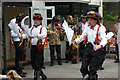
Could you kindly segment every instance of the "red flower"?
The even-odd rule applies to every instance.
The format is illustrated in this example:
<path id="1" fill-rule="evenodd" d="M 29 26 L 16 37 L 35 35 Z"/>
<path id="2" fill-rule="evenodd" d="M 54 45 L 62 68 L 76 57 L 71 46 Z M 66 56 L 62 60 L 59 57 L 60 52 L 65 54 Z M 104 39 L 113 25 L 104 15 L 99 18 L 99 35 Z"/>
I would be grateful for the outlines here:
<path id="1" fill-rule="evenodd" d="M 97 16 L 93 16 L 97 19 L 99 18 Z"/>
<path id="2" fill-rule="evenodd" d="M 24 16 L 21 17 L 24 18 Z"/>
<path id="3" fill-rule="evenodd" d="M 41 19 L 44 19 L 42 18 L 44 17 L 40 16 Z"/>
<path id="4" fill-rule="evenodd" d="M 34 17 L 37 17 L 39 15 L 34 15 Z"/>

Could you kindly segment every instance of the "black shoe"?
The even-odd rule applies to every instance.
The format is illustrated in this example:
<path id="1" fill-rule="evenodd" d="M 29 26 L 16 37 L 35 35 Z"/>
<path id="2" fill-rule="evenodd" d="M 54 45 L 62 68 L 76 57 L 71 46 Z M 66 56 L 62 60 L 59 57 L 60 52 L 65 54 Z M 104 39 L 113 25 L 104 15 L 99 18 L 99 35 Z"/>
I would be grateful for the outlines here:
<path id="1" fill-rule="evenodd" d="M 35 78 L 34 76 L 33 80 L 37 80 L 36 76 Z"/>
<path id="2" fill-rule="evenodd" d="M 76 62 L 71 62 L 72 64 L 76 64 Z"/>
<path id="3" fill-rule="evenodd" d="M 98 75 L 96 74 L 92 75 L 90 75 L 90 80 L 98 80 Z"/>
<path id="4" fill-rule="evenodd" d="M 43 66 L 40 68 L 45 69 L 47 68 Z"/>
<path id="5" fill-rule="evenodd" d="M 62 64 L 61 60 L 59 63 L 58 61 L 58 65 L 62 65 Z"/>
<path id="6" fill-rule="evenodd" d="M 44 74 L 42 74 L 42 80 L 47 80 L 47 76 Z"/>
<path id="7" fill-rule="evenodd" d="M 26 77 L 26 75 L 22 73 L 18 75 L 22 76 L 20 77 Z"/>
<path id="8" fill-rule="evenodd" d="M 80 58 L 80 61 L 82 61 L 82 58 Z"/>
<path id="9" fill-rule="evenodd" d="M 115 59 L 114 63 L 118 63 L 120 61 L 116 60 Z"/>
<path id="10" fill-rule="evenodd" d="M 103 67 L 99 67 L 99 70 L 104 70 L 104 68 Z"/>
<path id="11" fill-rule="evenodd" d="M 75 64 L 78 62 L 76 60 L 71 60 L 73 61 L 70 63 Z"/>
<path id="12" fill-rule="evenodd" d="M 68 59 L 67 61 L 66 59 L 65 63 L 69 63 Z"/>
<path id="13" fill-rule="evenodd" d="M 50 62 L 50 66 L 53 66 L 55 64 L 51 63 Z"/>
<path id="14" fill-rule="evenodd" d="M 27 75 L 27 72 L 22 72 L 22 74 Z"/>

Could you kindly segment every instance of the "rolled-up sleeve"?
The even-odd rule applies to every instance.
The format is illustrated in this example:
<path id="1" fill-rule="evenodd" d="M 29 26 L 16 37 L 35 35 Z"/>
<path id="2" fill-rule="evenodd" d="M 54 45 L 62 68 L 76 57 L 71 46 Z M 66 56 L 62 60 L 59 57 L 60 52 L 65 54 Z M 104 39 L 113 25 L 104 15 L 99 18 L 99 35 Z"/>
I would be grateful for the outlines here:
<path id="1" fill-rule="evenodd" d="M 41 34 L 38 34 L 38 39 L 42 39 L 46 37 L 47 35 L 47 29 L 44 27 L 43 26 Z"/>
<path id="2" fill-rule="evenodd" d="M 18 37 L 18 35 L 16 33 L 15 34 L 13 30 L 11 30 L 11 36 L 14 37 Z"/>
<path id="3" fill-rule="evenodd" d="M 26 34 L 22 34 L 22 39 L 27 39 L 28 37 L 28 35 Z"/>

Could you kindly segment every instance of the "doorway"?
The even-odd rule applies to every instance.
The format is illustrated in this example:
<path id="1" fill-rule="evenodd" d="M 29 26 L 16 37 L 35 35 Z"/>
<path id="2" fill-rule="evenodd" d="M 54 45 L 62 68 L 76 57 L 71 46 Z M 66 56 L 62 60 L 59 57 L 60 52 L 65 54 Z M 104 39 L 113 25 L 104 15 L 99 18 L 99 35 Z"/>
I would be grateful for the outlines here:
<path id="1" fill-rule="evenodd" d="M 3 19 L 2 26 L 3 32 L 3 36 L 4 48 L 3 52 L 4 50 L 3 56 L 4 56 L 3 60 L 4 64 L 4 72 L 6 73 L 7 72 L 7 68 L 11 66 L 14 66 L 15 65 L 14 61 L 15 63 L 14 59 L 15 61 L 15 52 L 14 43 L 13 45 L 10 41 L 10 30 L 8 26 L 9 23 L 11 19 L 15 18 L 17 14 L 22 13 L 25 15 L 25 16 L 30 14 L 30 12 L 29 12 L 31 5 L 32 7 L 32 2 L 23 2 L 25 3 L 17 2 L 3 2 L 3 13 L 2 11 L 3 16 L 2 14 Z"/>

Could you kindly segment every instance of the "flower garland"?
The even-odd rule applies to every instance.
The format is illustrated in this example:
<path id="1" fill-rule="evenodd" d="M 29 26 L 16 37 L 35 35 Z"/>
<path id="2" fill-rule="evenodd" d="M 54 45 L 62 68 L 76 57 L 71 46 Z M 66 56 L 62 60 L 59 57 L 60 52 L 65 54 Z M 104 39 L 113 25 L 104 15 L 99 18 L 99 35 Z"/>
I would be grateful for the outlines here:
<path id="1" fill-rule="evenodd" d="M 23 21 L 22 20 L 25 16 L 24 15 L 20 13 L 20 15 L 19 13 L 16 17 L 16 23 Z"/>
<path id="2" fill-rule="evenodd" d="M 55 19 L 53 19 L 61 23 L 64 21 L 64 17 L 62 16 L 59 15 L 55 16 Z"/>
<path id="3" fill-rule="evenodd" d="M 75 19 L 72 20 L 68 19 L 67 18 L 68 25 L 75 25 L 76 23 Z"/>
<path id="4" fill-rule="evenodd" d="M 87 17 L 93 17 L 99 20 L 102 18 L 98 12 L 93 11 L 89 11 L 87 14 Z"/>

